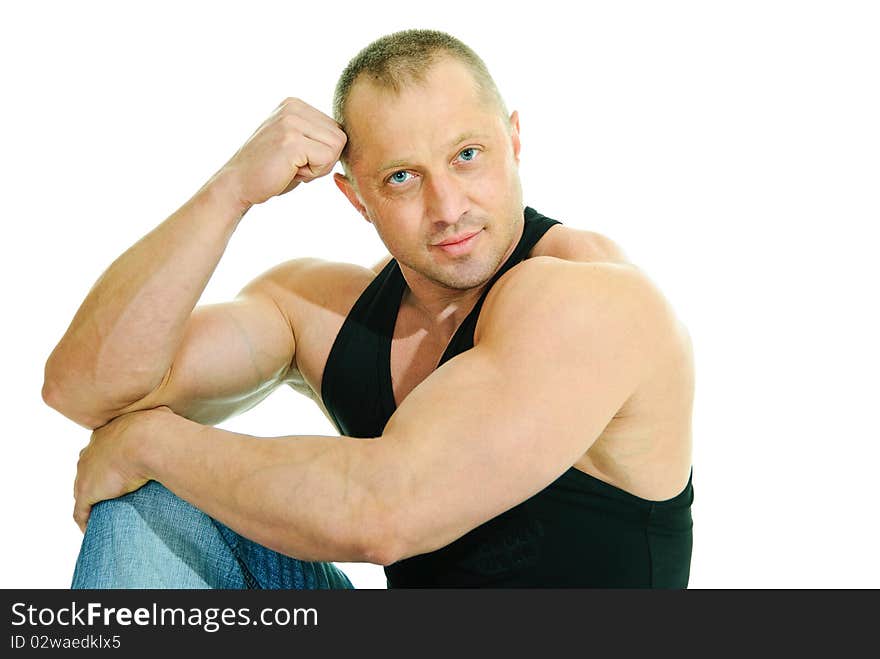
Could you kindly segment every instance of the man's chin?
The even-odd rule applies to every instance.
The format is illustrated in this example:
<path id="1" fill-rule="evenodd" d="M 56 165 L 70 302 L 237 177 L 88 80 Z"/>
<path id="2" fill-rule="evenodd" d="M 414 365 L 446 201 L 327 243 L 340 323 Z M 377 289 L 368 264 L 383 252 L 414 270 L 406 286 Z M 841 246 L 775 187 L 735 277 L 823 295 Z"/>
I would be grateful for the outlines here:
<path id="1" fill-rule="evenodd" d="M 438 268 L 432 273 L 424 275 L 433 281 L 452 290 L 464 291 L 473 289 L 484 285 L 490 280 L 500 265 L 500 260 L 496 263 L 481 263 L 467 262 L 459 264 L 451 264 L 443 268 Z"/>

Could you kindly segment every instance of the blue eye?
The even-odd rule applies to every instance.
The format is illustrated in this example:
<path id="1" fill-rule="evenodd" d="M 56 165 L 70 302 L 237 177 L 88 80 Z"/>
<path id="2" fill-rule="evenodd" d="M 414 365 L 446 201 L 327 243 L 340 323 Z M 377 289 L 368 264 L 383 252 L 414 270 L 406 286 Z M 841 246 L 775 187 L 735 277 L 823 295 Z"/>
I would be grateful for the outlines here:
<path id="1" fill-rule="evenodd" d="M 461 151 L 459 155 L 461 159 L 467 161 L 471 161 L 475 158 L 477 154 L 477 149 L 470 147 Z"/>
<path id="2" fill-rule="evenodd" d="M 394 184 L 400 184 L 405 183 L 410 175 L 409 172 L 402 170 L 393 173 L 388 179 L 388 181 Z"/>

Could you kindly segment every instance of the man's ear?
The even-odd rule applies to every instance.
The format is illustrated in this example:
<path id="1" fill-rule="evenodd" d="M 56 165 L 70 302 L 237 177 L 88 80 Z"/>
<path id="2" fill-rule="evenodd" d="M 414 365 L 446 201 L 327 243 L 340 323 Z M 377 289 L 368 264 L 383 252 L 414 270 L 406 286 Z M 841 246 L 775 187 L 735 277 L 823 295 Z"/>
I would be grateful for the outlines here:
<path id="1" fill-rule="evenodd" d="M 367 212 L 359 197 L 359 196 L 352 183 L 346 176 L 337 172 L 332 175 L 337 186 L 359 213 L 369 222 L 370 222 Z"/>
<path id="2" fill-rule="evenodd" d="M 520 160 L 520 151 L 521 147 L 520 136 L 520 128 L 518 112 L 514 111 L 510 116 L 509 120 L 510 132 L 512 141 L 513 153 L 516 163 L 519 164 Z"/>

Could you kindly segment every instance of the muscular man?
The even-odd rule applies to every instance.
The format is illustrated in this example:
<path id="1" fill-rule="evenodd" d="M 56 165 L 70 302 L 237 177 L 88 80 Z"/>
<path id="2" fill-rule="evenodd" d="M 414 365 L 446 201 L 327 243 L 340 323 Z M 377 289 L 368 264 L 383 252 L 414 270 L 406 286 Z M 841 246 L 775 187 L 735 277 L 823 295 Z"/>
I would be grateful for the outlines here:
<path id="1" fill-rule="evenodd" d="M 525 586 L 686 587 L 691 556 L 691 469 L 692 351 L 687 333 L 658 289 L 605 238 L 567 227 L 523 204 L 518 169 L 520 146 L 518 114 L 509 114 L 482 61 L 459 40 L 434 31 L 406 31 L 377 40 L 352 60 L 337 84 L 334 120 L 299 100 L 287 99 L 190 201 L 117 259 L 96 283 L 47 363 L 43 397 L 49 405 L 94 432 L 78 463 L 74 517 L 85 533 L 74 586 L 344 587 L 351 584 L 331 560 L 383 564 L 390 586 Z M 267 270 L 229 303 L 194 307 L 240 220 L 251 207 L 331 172 L 340 158 L 345 172 L 333 174 L 336 184 L 362 216 L 373 225 L 392 257 L 375 268 L 298 258 Z M 304 436 L 257 438 L 212 426 L 255 405 L 283 382 L 313 398 L 340 431 L 340 437 Z"/>

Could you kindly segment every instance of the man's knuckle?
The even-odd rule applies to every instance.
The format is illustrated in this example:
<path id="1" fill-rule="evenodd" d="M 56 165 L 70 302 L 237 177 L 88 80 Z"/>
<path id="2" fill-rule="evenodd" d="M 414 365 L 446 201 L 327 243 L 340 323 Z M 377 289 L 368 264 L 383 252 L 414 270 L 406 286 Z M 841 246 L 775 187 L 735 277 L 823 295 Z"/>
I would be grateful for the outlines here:
<path id="1" fill-rule="evenodd" d="M 335 159 L 328 159 L 318 164 L 317 168 L 316 168 L 319 176 L 323 176 L 329 173 L 333 168 L 335 164 Z"/>
<path id="2" fill-rule="evenodd" d="M 300 120 L 296 115 L 290 114 L 285 114 L 280 117 L 279 122 L 283 131 L 286 136 L 299 136 L 300 132 Z"/>

